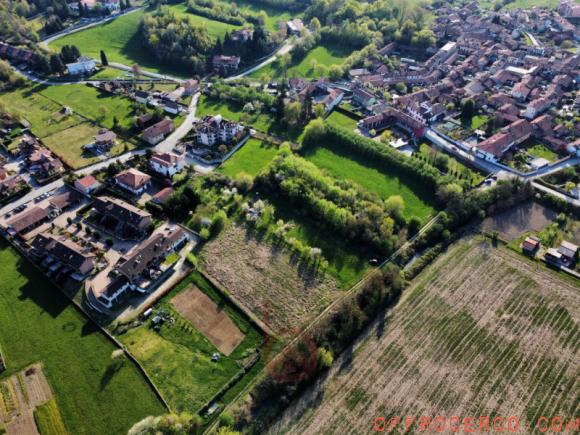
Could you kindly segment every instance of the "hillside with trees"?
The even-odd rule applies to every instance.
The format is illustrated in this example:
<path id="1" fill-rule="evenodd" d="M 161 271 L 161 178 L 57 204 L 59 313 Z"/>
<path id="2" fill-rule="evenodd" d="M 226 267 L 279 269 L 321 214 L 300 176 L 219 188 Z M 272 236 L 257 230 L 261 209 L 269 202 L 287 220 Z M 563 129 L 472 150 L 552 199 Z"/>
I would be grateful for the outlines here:
<path id="1" fill-rule="evenodd" d="M 166 7 L 162 7 L 152 14 L 147 14 L 143 16 L 140 26 L 141 33 L 145 47 L 154 56 L 156 60 L 176 67 L 187 68 L 193 73 L 202 73 L 205 69 L 208 55 L 214 50 L 215 42 L 204 27 L 193 25 L 188 18 L 179 17 Z"/>

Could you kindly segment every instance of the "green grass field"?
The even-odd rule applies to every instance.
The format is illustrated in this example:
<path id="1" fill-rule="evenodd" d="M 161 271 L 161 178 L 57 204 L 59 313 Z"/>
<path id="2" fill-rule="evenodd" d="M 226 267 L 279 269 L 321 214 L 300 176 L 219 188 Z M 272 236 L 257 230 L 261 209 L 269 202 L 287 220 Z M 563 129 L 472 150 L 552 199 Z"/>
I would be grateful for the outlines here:
<path id="1" fill-rule="evenodd" d="M 62 417 L 55 400 L 51 399 L 46 403 L 38 407 L 34 411 L 34 418 L 38 429 L 41 435 L 63 435 L 67 433 Z"/>
<path id="2" fill-rule="evenodd" d="M 220 171 L 226 175 L 233 177 L 243 172 L 253 177 L 273 159 L 277 153 L 278 149 L 275 145 L 264 143 L 262 141 L 252 138 L 229 159 L 221 166 Z"/>
<path id="3" fill-rule="evenodd" d="M 174 324 L 164 324 L 158 333 L 153 330 L 148 322 L 118 337 L 143 365 L 173 409 L 180 412 L 196 412 L 221 389 L 241 368 L 239 363 L 261 345 L 262 338 L 260 332 L 252 326 L 242 314 L 225 302 L 213 287 L 199 273 L 195 272 L 178 285 L 176 289 L 163 298 L 157 306 L 170 313 L 176 320 Z M 223 355 L 218 362 L 211 362 L 212 354 L 219 351 L 185 319 L 176 312 L 169 301 L 179 292 L 193 283 L 225 309 L 227 313 L 245 335 L 244 341 L 228 356 Z M 249 381 L 244 377 L 243 382 Z"/>
<path id="4" fill-rule="evenodd" d="M 336 64 L 340 65 L 347 58 L 351 51 L 338 47 L 329 47 L 320 45 L 316 47 L 309 52 L 301 61 L 296 64 L 290 65 L 287 72 L 287 77 L 319 78 L 312 66 L 315 63 L 328 67 Z M 265 75 L 271 78 L 283 76 L 283 72 L 276 61 L 248 75 L 251 78 L 259 78 Z"/>
<path id="5" fill-rule="evenodd" d="M 141 18 L 146 11 L 141 10 L 125 15 L 107 23 L 65 36 L 50 43 L 50 48 L 59 49 L 64 45 L 76 45 L 83 54 L 100 60 L 100 50 L 104 50 L 109 62 L 115 62 L 127 65 L 139 64 L 142 68 L 153 72 L 177 75 L 184 77 L 188 77 L 187 71 L 161 64 L 154 59 L 152 55 L 145 50 L 142 44 L 138 29 Z M 226 31 L 237 28 L 235 26 L 211 20 L 186 12 L 186 3 L 167 6 L 179 16 L 187 16 L 193 24 L 205 26 L 210 34 L 215 37 L 222 37 Z"/>
<path id="6" fill-rule="evenodd" d="M 417 185 L 413 190 L 408 180 L 404 181 L 398 177 L 385 171 L 381 170 L 370 162 L 362 162 L 347 154 L 338 153 L 336 149 L 322 146 L 306 153 L 305 158 L 325 170 L 331 175 L 337 178 L 350 180 L 370 192 L 375 193 L 380 197 L 385 199 L 393 195 L 399 195 L 404 199 L 405 205 L 404 215 L 408 218 L 415 216 L 423 221 L 434 212 L 433 206 L 426 200 L 426 196 Z"/>
<path id="7" fill-rule="evenodd" d="M 0 344 L 8 369 L 0 377 L 5 378 L 36 362 L 42 363 L 67 429 L 70 434 L 82 434 L 125 433 L 136 422 L 149 415 L 163 414 L 164 409 L 135 366 L 124 356 L 116 360 L 121 362 L 113 365 L 112 352 L 116 349 L 101 332 L 71 305 L 69 301 L 32 266 L 2 241 L 0 245 L 0 268 L 3 278 L 0 283 Z"/>
<path id="8" fill-rule="evenodd" d="M 327 122 L 332 124 L 338 126 L 345 128 L 352 131 L 352 130 L 356 129 L 357 125 L 357 120 L 335 110 L 326 118 Z"/>
<path id="9" fill-rule="evenodd" d="M 250 0 L 236 0 L 236 3 L 241 9 L 256 13 L 263 10 L 267 13 L 268 17 L 264 26 L 273 33 L 279 29 L 278 25 L 281 21 L 284 23 L 293 18 L 297 17 L 301 17 L 302 14 L 294 14 L 288 11 L 284 11 L 280 9 L 266 6 L 267 5 L 256 5 Z"/>

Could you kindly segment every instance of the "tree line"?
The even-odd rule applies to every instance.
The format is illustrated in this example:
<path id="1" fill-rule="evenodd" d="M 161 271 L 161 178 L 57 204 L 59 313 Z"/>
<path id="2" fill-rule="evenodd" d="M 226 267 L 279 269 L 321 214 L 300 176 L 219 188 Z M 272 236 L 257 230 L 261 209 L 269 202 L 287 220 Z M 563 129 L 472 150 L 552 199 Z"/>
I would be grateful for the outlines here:
<path id="1" fill-rule="evenodd" d="M 264 190 L 283 197 L 290 203 L 305 210 L 312 219 L 324 228 L 329 229 L 353 243 L 366 246 L 386 256 L 391 253 L 407 238 L 408 224 L 404 216 L 405 203 L 400 196 L 391 196 L 385 201 L 347 181 L 335 179 L 326 175 L 312 163 L 287 151 L 282 151 L 263 173 L 257 177 L 255 182 L 259 191 Z M 418 221 L 413 225 L 418 228 Z"/>

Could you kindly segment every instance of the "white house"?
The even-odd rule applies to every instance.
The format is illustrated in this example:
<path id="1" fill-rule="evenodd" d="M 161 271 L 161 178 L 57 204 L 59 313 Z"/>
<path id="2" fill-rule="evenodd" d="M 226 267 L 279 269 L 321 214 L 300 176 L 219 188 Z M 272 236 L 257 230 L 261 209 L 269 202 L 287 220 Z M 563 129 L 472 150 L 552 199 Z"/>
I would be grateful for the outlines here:
<path id="1" fill-rule="evenodd" d="M 224 120 L 220 114 L 215 116 L 207 116 L 198 121 L 196 133 L 198 143 L 208 146 L 212 146 L 218 144 L 225 144 L 230 142 L 238 135 L 243 132 L 244 127 L 240 124 L 228 120 Z"/>
<path id="2" fill-rule="evenodd" d="M 100 183 L 91 175 L 86 175 L 86 176 L 75 181 L 74 186 L 79 190 L 88 195 L 99 187 Z"/>
<path id="3" fill-rule="evenodd" d="M 88 57 L 82 56 L 75 62 L 66 64 L 68 70 L 71 75 L 75 75 L 86 74 L 93 72 L 96 68 L 96 64 L 94 60 Z"/>
<path id="4" fill-rule="evenodd" d="M 156 172 L 169 177 L 174 175 L 182 171 L 184 167 L 185 163 L 185 159 L 183 155 L 179 155 L 174 153 L 155 153 L 151 158 L 149 163 L 152 169 Z"/>

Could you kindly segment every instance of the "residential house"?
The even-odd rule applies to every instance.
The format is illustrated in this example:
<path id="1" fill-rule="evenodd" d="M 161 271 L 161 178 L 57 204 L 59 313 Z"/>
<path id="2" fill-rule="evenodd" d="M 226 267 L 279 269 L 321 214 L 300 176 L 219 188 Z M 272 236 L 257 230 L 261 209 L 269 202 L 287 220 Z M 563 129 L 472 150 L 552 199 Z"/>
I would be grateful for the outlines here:
<path id="1" fill-rule="evenodd" d="M 100 187 L 100 183 L 91 175 L 87 175 L 77 180 L 76 180 L 74 184 L 75 188 L 87 195 L 90 195 L 94 191 Z"/>
<path id="2" fill-rule="evenodd" d="M 525 101 L 530 93 L 530 89 L 524 84 L 520 82 L 520 83 L 515 84 L 511 92 L 512 97 L 513 97 L 520 101 Z"/>
<path id="3" fill-rule="evenodd" d="M 566 241 L 562 241 L 559 247 L 558 246 L 558 251 L 561 255 L 564 262 L 569 264 L 573 262 L 577 259 L 578 250 L 578 246 L 570 242 Z"/>
<path id="4" fill-rule="evenodd" d="M 539 239 L 538 238 L 533 236 L 528 236 L 521 244 L 521 246 L 523 253 L 528 255 L 532 257 L 534 257 L 540 248 L 541 247 L 541 243 Z"/>
<path id="5" fill-rule="evenodd" d="M 135 195 L 139 195 L 143 193 L 146 189 L 150 187 L 151 183 L 151 176 L 140 171 L 134 168 L 130 168 L 121 172 L 114 177 L 116 184 L 126 190 L 127 190 Z"/>
<path id="6" fill-rule="evenodd" d="M 164 111 L 174 115 L 178 115 L 181 111 L 181 107 L 180 106 L 177 102 L 171 101 L 167 101 L 164 106 Z"/>
<path id="7" fill-rule="evenodd" d="M 206 116 L 196 122 L 196 137 L 197 143 L 207 146 L 213 146 L 217 144 L 225 144 L 229 143 L 240 136 L 244 129 L 243 125 L 235 122 L 223 119 L 221 115 L 217 115 L 213 116 Z"/>
<path id="8" fill-rule="evenodd" d="M 4 168 L 2 168 L 3 173 L 4 177 L 0 180 L 0 199 L 5 200 L 21 191 L 27 187 L 28 183 L 19 175 L 15 175 L 10 177 L 6 175 Z"/>
<path id="9" fill-rule="evenodd" d="M 352 98 L 353 102 L 365 108 L 368 108 L 376 103 L 376 97 L 370 92 L 363 88 L 355 88 L 353 92 Z"/>
<path id="10" fill-rule="evenodd" d="M 104 153 L 110 151 L 115 144 L 116 143 L 117 135 L 113 132 L 104 128 L 98 130 L 98 134 L 94 136 L 94 143 L 86 145 L 83 148 L 87 150 L 97 151 L 99 153 Z"/>
<path id="11" fill-rule="evenodd" d="M 69 240 L 64 237 L 57 237 L 50 234 L 38 234 L 31 244 L 34 255 L 43 259 L 47 254 L 54 260 L 71 269 L 82 276 L 89 274 L 94 268 L 96 256 L 88 250 Z"/>
<path id="12" fill-rule="evenodd" d="M 129 291 L 134 291 L 142 294 L 146 293 L 164 276 L 167 271 L 171 270 L 174 264 L 163 265 L 164 260 L 172 253 L 181 248 L 189 239 L 188 235 L 182 228 L 169 225 L 164 225 L 155 231 L 148 239 L 137 245 L 119 260 L 105 280 L 105 286 L 98 287 L 100 280 L 91 282 L 87 287 L 87 301 L 90 307 L 100 312 L 105 313 L 119 302 L 120 298 Z"/>
<path id="13" fill-rule="evenodd" d="M 149 226 L 152 222 L 152 218 L 151 214 L 117 198 L 105 196 L 102 196 L 95 199 L 93 206 L 94 210 L 101 216 L 103 222 L 106 220 L 113 220 L 118 225 L 132 229 L 135 233 L 143 233 Z"/>
<path id="14" fill-rule="evenodd" d="M 143 131 L 143 139 L 151 145 L 155 145 L 163 140 L 167 134 L 171 133 L 174 129 L 174 124 L 172 120 L 168 118 L 166 118 L 149 127 Z"/>
<path id="15" fill-rule="evenodd" d="M 189 79 L 183 84 L 184 90 L 183 95 L 184 97 L 192 95 L 198 92 L 200 88 L 200 85 L 198 80 L 193 79 Z"/>
<path id="16" fill-rule="evenodd" d="M 540 98 L 530 102 L 527 106 L 523 114 L 524 117 L 530 120 L 534 119 L 537 116 L 548 109 L 551 105 L 551 101 L 546 98 Z"/>
<path id="17" fill-rule="evenodd" d="M 143 104 L 147 104 L 148 102 L 151 97 L 149 93 L 145 91 L 140 90 L 136 90 L 134 96 L 135 100 L 139 103 Z"/>
<path id="18" fill-rule="evenodd" d="M 182 171 L 184 167 L 185 163 L 185 159 L 184 155 L 169 152 L 167 153 L 155 153 L 151 158 L 149 162 L 152 169 L 156 172 L 165 176 L 170 177 Z"/>
<path id="19" fill-rule="evenodd" d="M 232 41 L 234 41 L 244 43 L 249 41 L 253 39 L 253 33 L 252 29 L 238 29 L 240 30 L 236 30 L 231 33 L 231 37 Z"/>
<path id="20" fill-rule="evenodd" d="M 70 75 L 76 75 L 89 74 L 96 70 L 96 64 L 94 60 L 90 58 L 85 56 L 81 56 L 76 62 L 71 63 L 67 63 L 66 66 L 68 70 Z"/>
<path id="21" fill-rule="evenodd" d="M 169 200 L 173 194 L 175 192 L 173 188 L 169 187 L 166 187 L 161 190 L 154 195 L 153 196 L 151 200 L 153 202 L 160 205 L 165 205 Z"/>
<path id="22" fill-rule="evenodd" d="M 213 55 L 212 62 L 214 72 L 226 75 L 237 70 L 239 66 L 241 59 L 239 56 Z"/>
<path id="23" fill-rule="evenodd" d="M 474 148 L 477 155 L 489 161 L 498 161 L 510 148 L 523 142 L 531 136 L 533 128 L 530 122 L 521 119 L 501 129 L 501 132 L 497 133 L 480 143 Z"/>
<path id="24" fill-rule="evenodd" d="M 24 62 L 29 65 L 32 65 L 36 63 L 38 59 L 35 53 L 29 50 L 15 47 L 4 43 L 0 41 L 0 58 L 7 58 L 15 61 Z"/>
<path id="25" fill-rule="evenodd" d="M 300 36 L 305 28 L 304 24 L 302 20 L 298 18 L 294 18 L 294 19 L 287 22 L 287 32 L 289 35 L 293 35 Z"/>

